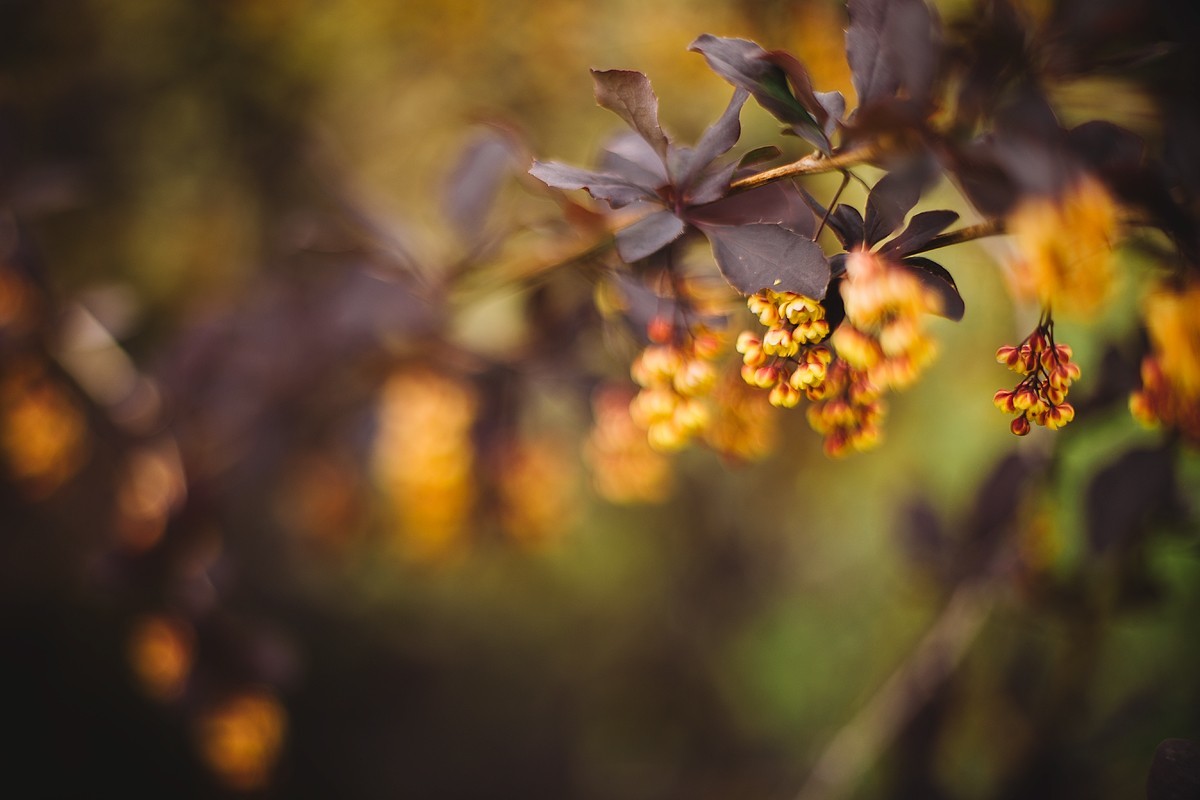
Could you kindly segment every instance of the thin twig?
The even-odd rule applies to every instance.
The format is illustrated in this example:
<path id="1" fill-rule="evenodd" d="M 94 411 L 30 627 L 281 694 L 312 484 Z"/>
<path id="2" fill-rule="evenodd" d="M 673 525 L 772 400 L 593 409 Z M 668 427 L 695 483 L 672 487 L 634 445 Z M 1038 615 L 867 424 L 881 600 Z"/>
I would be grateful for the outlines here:
<path id="1" fill-rule="evenodd" d="M 956 668 L 983 626 L 995 601 L 995 588 L 985 583 L 973 582 L 958 586 L 942 612 L 912 653 L 854 718 L 837 733 L 821 755 L 796 800 L 829 800 L 847 795 L 855 783 L 880 756 L 888 745 Z"/>
<path id="2" fill-rule="evenodd" d="M 912 255 L 926 252 L 991 236 L 1005 233 L 1005 221 L 1001 218 L 996 218 L 954 231 L 936 236 L 923 246 L 907 254 Z"/>
<path id="3" fill-rule="evenodd" d="M 842 193 L 849 182 L 851 174 L 849 170 L 844 170 L 842 180 L 837 191 L 825 211 L 818 227 L 812 237 L 814 242 L 817 240 L 825 228 L 829 218 Z"/>
<path id="4" fill-rule="evenodd" d="M 763 186 L 780 180 L 807 175 L 838 171 L 873 160 L 880 154 L 879 148 L 873 144 L 852 150 L 844 151 L 828 156 L 817 154 L 810 155 L 788 164 L 748 176 L 732 182 L 730 186 L 730 194 Z"/>

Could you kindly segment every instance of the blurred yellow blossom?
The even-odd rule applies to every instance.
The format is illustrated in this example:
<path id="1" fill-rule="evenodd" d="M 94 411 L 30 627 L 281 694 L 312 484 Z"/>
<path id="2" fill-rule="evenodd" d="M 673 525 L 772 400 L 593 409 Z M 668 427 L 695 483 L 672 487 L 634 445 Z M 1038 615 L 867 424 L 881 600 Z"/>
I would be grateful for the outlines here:
<path id="1" fill-rule="evenodd" d="M 500 520 L 505 532 L 520 544 L 535 545 L 549 542 L 560 536 L 572 523 L 577 515 L 576 466 L 563 447 L 548 439 L 517 441 L 503 455 L 497 477 L 497 486 L 500 504 Z"/>
<path id="2" fill-rule="evenodd" d="M 634 422 L 630 410 L 630 392 L 616 387 L 605 387 L 597 392 L 593 401 L 594 413 L 594 426 L 584 446 L 584 455 L 591 468 L 594 488 L 601 497 L 610 502 L 622 504 L 662 502 L 674 488 L 670 460 L 651 447 L 643 430 Z"/>
<path id="3" fill-rule="evenodd" d="M 134 673 L 142 689 L 152 698 L 163 701 L 176 699 L 183 691 L 193 662 L 194 646 L 194 634 L 190 625 L 184 621 L 164 615 L 146 616 L 136 623 L 129 637 L 128 656 Z"/>
<path id="4" fill-rule="evenodd" d="M 286 726 L 286 713 L 277 699 L 264 691 L 255 690 L 233 696 L 211 709 L 201 717 L 198 724 L 199 742 L 202 759 L 223 783 L 234 789 L 246 791 L 260 788 L 266 784 L 282 747 Z"/>
<path id="5" fill-rule="evenodd" d="M 1133 415 L 1145 424 L 1160 423 L 1177 428 L 1191 444 L 1200 445 L 1200 281 L 1193 280 L 1183 287 L 1161 289 L 1150 294 L 1144 304 L 1144 315 L 1150 338 L 1152 351 L 1142 362 L 1142 386 L 1130 399 Z"/>
<path id="6" fill-rule="evenodd" d="M 380 393 L 377 436 L 374 443 L 373 464 L 374 477 L 390 502 L 398 525 L 397 542 L 404 554 L 421 561 L 437 561 L 451 556 L 465 544 L 464 538 L 475 499 L 475 455 L 470 431 L 475 420 L 478 400 L 472 388 L 460 380 L 422 368 L 402 369 L 389 378 Z"/>
<path id="7" fill-rule="evenodd" d="M 50 377 L 44 367 L 33 361 L 21 361 L 16 363 L 0 380 L 0 453 L 10 474 L 20 482 L 30 496 L 36 499 L 49 495 L 75 474 L 84 461 L 88 447 L 88 431 L 83 414 L 64 386 Z"/>
<path id="8" fill-rule="evenodd" d="M 1086 317 L 1096 313 L 1108 298 L 1114 281 L 1113 248 L 1119 235 L 1117 206 L 1106 188 L 1094 178 L 1085 176 L 1078 179 L 1058 197 L 1035 196 L 1022 201 L 1007 219 L 1008 230 L 1014 236 L 1019 253 L 1014 275 L 1016 293 L 1022 298 L 1034 300 L 1070 315 Z"/>

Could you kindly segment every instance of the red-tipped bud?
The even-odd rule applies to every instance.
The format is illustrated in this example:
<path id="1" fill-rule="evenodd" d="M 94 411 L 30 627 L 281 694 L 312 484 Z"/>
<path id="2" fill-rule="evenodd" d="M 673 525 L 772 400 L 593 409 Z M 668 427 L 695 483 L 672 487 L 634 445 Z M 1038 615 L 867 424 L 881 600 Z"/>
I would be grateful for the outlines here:
<path id="1" fill-rule="evenodd" d="M 1016 418 L 1011 422 L 1010 427 L 1011 432 L 1018 436 L 1025 436 L 1030 432 L 1031 426 L 1028 418 L 1024 416 L 1021 416 Z"/>
<path id="2" fill-rule="evenodd" d="M 659 344 L 667 343 L 672 338 L 674 327 L 671 321 L 661 316 L 656 316 L 650 322 L 647 327 L 647 334 L 650 341 Z"/>
<path id="3" fill-rule="evenodd" d="M 1022 411 L 1026 411 L 1039 402 L 1039 398 L 1036 392 L 1031 388 L 1026 386 L 1017 390 L 1014 395 L 1013 402 L 1015 408 Z"/>

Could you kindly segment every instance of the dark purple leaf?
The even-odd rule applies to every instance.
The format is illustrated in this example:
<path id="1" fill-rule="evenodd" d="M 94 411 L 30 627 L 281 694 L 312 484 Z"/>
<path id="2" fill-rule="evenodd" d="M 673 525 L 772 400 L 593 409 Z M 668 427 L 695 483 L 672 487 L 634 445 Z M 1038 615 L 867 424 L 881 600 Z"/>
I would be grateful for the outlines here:
<path id="1" fill-rule="evenodd" d="M 682 235 L 685 229 L 685 223 L 668 210 L 662 209 L 617 232 L 616 243 L 619 256 L 627 263 L 632 263 L 653 254 Z"/>
<path id="2" fill-rule="evenodd" d="M 1002 458 L 979 487 L 971 510 L 965 521 L 964 529 L 971 547 L 976 550 L 972 559 L 979 565 L 991 560 L 991 550 L 1002 543 L 1010 541 L 1010 530 L 1017 517 L 1022 497 L 1031 481 L 1037 478 L 1042 468 L 1041 463 L 1014 451 Z"/>
<path id="3" fill-rule="evenodd" d="M 976 209 L 986 216 L 1001 216 L 1008 213 L 1017 202 L 1019 191 L 1014 181 L 996 158 L 993 145 L 990 141 L 982 140 L 950 153 L 949 168 L 962 192 Z"/>
<path id="4" fill-rule="evenodd" d="M 953 321 L 960 321 L 965 313 L 965 305 L 951 274 L 937 263 L 922 257 L 910 257 L 899 263 L 900 267 L 906 269 L 916 276 L 929 288 L 936 292 L 941 301 L 941 309 L 936 313 Z"/>
<path id="5" fill-rule="evenodd" d="M 903 256 L 918 250 L 928 243 L 958 219 L 959 215 L 955 212 L 947 210 L 936 210 L 916 214 L 902 233 L 882 246 L 879 251 L 884 254 L 893 254 L 897 256 Z"/>
<path id="6" fill-rule="evenodd" d="M 834 121 L 830 119 L 830 111 L 813 90 L 811 78 L 807 69 L 796 57 L 785 51 L 771 51 L 764 58 L 783 70 L 789 80 L 792 93 L 796 100 L 806 111 L 810 119 L 800 119 L 793 124 L 795 133 L 819 146 L 823 152 L 830 152 L 829 136 L 844 112 L 844 99 Z M 840 93 L 831 93 L 840 98 Z"/>
<path id="7" fill-rule="evenodd" d="M 1140 168 L 1145 151 L 1145 144 L 1142 138 L 1131 131 L 1104 120 L 1092 120 L 1069 130 L 1068 137 L 1072 149 L 1096 171 L 1102 174 L 1113 171 L 1131 171 Z"/>
<path id="8" fill-rule="evenodd" d="M 485 130 L 468 144 L 448 177 L 443 202 L 445 213 L 459 235 L 477 241 L 482 234 L 487 217 L 503 179 L 515 173 L 518 164 L 516 150 L 510 138 L 497 130 Z"/>
<path id="9" fill-rule="evenodd" d="M 773 145 L 768 145 L 756 148 L 745 153 L 738 162 L 738 170 L 775 160 L 782 155 L 782 151 L 777 147 Z"/>
<path id="10" fill-rule="evenodd" d="M 741 134 L 740 115 L 741 110 L 748 98 L 748 93 L 743 89 L 737 88 L 728 106 L 719 119 L 705 131 L 691 155 L 688 163 L 680 174 L 675 174 L 675 185 L 681 189 L 686 191 L 711 163 L 718 157 L 729 151 L 739 139 Z"/>
<path id="11" fill-rule="evenodd" d="M 688 190 L 685 197 L 686 201 L 689 205 L 697 205 L 711 203 L 725 196 L 738 165 L 734 162 L 702 176 L 694 187 Z"/>
<path id="12" fill-rule="evenodd" d="M 839 124 L 844 117 L 846 109 L 846 101 L 841 92 L 837 91 L 829 92 L 814 92 L 815 96 L 818 102 L 825 111 L 826 117 L 823 126 L 823 132 L 827 139 L 831 139 Z"/>
<path id="13" fill-rule="evenodd" d="M 653 191 L 669 184 L 669 180 L 663 160 L 640 135 L 631 131 L 623 131 L 615 136 L 604 146 L 600 161 L 601 171 L 615 174 L 625 178 L 632 183 Z"/>
<path id="14" fill-rule="evenodd" d="M 918 166 L 888 173 L 879 180 L 872 189 L 867 199 L 864 229 L 866 241 L 871 247 L 898 229 L 903 223 L 906 216 L 919 199 L 921 193 L 929 179 L 929 172 Z"/>
<path id="15" fill-rule="evenodd" d="M 700 52 L 713 70 L 735 86 L 749 91 L 763 108 L 781 121 L 796 128 L 796 133 L 807 136 L 815 133 L 816 140 L 812 142 L 828 154 L 830 146 L 821 131 L 821 126 L 796 98 L 789 87 L 787 74 L 780 67 L 768 60 L 768 53 L 755 43 L 741 39 L 716 37 L 705 33 L 689 45 L 689 50 Z"/>
<path id="16" fill-rule="evenodd" d="M 1155 751 L 1147 782 L 1146 800 L 1194 800 L 1200 796 L 1200 742 L 1183 739 L 1166 739 L 1159 744 Z"/>
<path id="17" fill-rule="evenodd" d="M 846 34 L 847 58 L 852 71 L 852 79 L 860 107 L 866 107 L 881 99 L 895 97 L 903 87 L 908 97 L 921 101 L 927 97 L 939 56 L 940 46 L 937 21 L 924 0 L 849 0 L 850 25 Z"/>
<path id="18" fill-rule="evenodd" d="M 827 112 L 825 108 L 818 100 L 813 90 L 811 78 L 807 69 L 801 61 L 786 51 L 778 50 L 765 53 L 762 58 L 780 68 L 789 79 L 792 93 L 797 102 L 805 109 L 818 125 L 823 125 L 827 116 Z"/>
<path id="19" fill-rule="evenodd" d="M 864 221 L 858 210 L 851 206 L 842 204 L 835 208 L 828 218 L 827 224 L 837 237 L 845 250 L 849 251 L 861 246 L 864 242 Z"/>
<path id="20" fill-rule="evenodd" d="M 768 288 L 781 292 L 790 291 L 819 299 L 824 296 L 830 276 L 829 266 L 820 247 L 810 239 L 780 225 L 765 224 L 732 226 L 705 225 L 700 229 L 708 237 L 721 272 L 734 288 L 746 295 Z"/>
<path id="21" fill-rule="evenodd" d="M 656 199 L 654 193 L 619 176 L 586 170 L 554 162 L 535 162 L 529 173 L 553 188 L 570 190 L 585 189 L 594 197 L 609 202 L 615 209 L 638 200 L 649 199 Z"/>
<path id="22" fill-rule="evenodd" d="M 610 70 L 604 71 L 592 70 L 596 99 L 599 104 L 622 117 L 653 149 L 664 161 L 667 154 L 667 139 L 660 126 L 658 119 L 658 100 L 652 89 L 648 78 L 640 72 L 628 70 Z"/>
<path id="23" fill-rule="evenodd" d="M 742 225 L 756 223 L 778 224 L 811 238 L 815 230 L 815 223 L 812 212 L 798 188 L 792 183 L 779 182 L 729 196 L 708 204 L 692 206 L 687 211 L 687 219 L 695 224 L 726 225 Z"/>
<path id="24" fill-rule="evenodd" d="M 1175 495 L 1173 462 L 1169 453 L 1162 449 L 1136 449 L 1125 453 L 1119 458 L 1099 471 L 1089 484 L 1086 495 L 1086 524 L 1089 544 L 1093 553 L 1102 553 L 1114 548 L 1124 549 L 1133 544 L 1140 535 L 1145 533 L 1145 526 L 1154 512 L 1169 505 Z"/>

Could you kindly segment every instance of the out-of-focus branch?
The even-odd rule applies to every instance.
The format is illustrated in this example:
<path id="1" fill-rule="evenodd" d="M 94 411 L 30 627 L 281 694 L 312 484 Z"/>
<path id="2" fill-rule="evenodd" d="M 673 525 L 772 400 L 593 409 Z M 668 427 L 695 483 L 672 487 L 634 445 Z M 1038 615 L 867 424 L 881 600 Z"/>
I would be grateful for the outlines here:
<path id="1" fill-rule="evenodd" d="M 986 582 L 972 582 L 961 586 L 954 592 L 943 611 L 908 658 L 891 676 L 858 714 L 835 735 L 818 760 L 796 800 L 831 800 L 847 795 L 854 784 L 879 757 L 888 745 L 956 668 L 981 629 L 995 603 L 995 588 Z"/>

